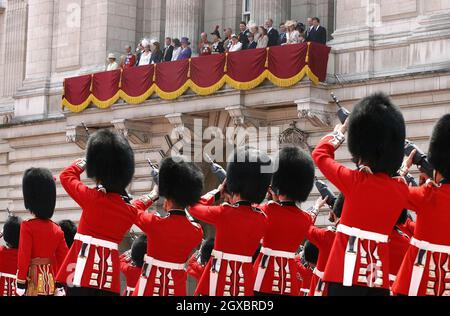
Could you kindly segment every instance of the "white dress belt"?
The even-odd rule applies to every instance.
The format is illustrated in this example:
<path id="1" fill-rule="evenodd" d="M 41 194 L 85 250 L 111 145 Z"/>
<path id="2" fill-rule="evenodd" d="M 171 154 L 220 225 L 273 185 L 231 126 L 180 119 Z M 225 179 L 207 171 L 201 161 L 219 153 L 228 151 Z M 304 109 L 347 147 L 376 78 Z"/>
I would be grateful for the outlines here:
<path id="1" fill-rule="evenodd" d="M 253 258 L 249 256 L 246 256 L 231 254 L 215 250 L 212 250 L 212 261 L 210 273 L 210 281 L 209 296 L 216 296 L 218 277 L 220 270 L 222 260 L 232 261 L 236 262 L 245 263 L 253 263 Z"/>
<path id="2" fill-rule="evenodd" d="M 348 236 L 355 237 L 358 239 L 363 240 L 369 240 L 374 241 L 380 243 L 388 243 L 389 239 L 388 235 L 381 234 L 363 230 L 361 229 L 349 227 L 345 225 L 341 224 L 337 226 L 337 232 L 343 233 L 344 234 Z"/>
<path id="3" fill-rule="evenodd" d="M 324 276 L 324 272 L 322 272 L 316 268 L 315 270 L 314 268 L 313 274 L 315 275 L 322 280 L 323 280 Z"/>
<path id="4" fill-rule="evenodd" d="M 444 245 L 433 244 L 426 241 L 422 241 L 412 238 L 411 241 L 411 245 L 419 249 L 413 268 L 410 285 L 409 292 L 409 296 L 417 296 L 421 285 L 425 269 L 425 266 L 430 252 L 435 253 L 439 253 L 450 254 L 450 246 Z"/>
<path id="5" fill-rule="evenodd" d="M 269 259 L 270 261 L 270 257 L 278 258 L 293 259 L 294 259 L 296 254 L 294 253 L 282 251 L 274 250 L 269 248 L 265 248 L 263 247 L 260 252 L 267 257 L 267 263 Z M 255 280 L 254 291 L 256 292 L 260 292 L 267 268 L 263 266 L 264 262 L 261 262 L 260 267 L 259 265 L 257 275 Z"/>
<path id="6" fill-rule="evenodd" d="M 16 279 L 16 275 L 5 273 L 1 273 L 0 271 L 0 278 L 5 277 L 3 278 Z"/>
<path id="7" fill-rule="evenodd" d="M 78 256 L 75 269 L 74 275 L 73 286 L 77 287 L 81 287 L 81 283 L 85 268 L 87 260 L 91 246 L 106 248 L 118 251 L 118 244 L 108 241 L 77 233 L 73 239 L 82 242 L 82 247 Z"/>
<path id="8" fill-rule="evenodd" d="M 368 240 L 373 241 L 379 243 L 388 243 L 390 236 L 377 233 L 367 231 L 357 228 L 349 227 L 345 225 L 341 224 L 337 228 L 337 232 L 344 234 L 350 237 L 347 246 L 344 261 L 344 271 L 343 284 L 345 287 L 349 287 L 353 286 L 353 281 L 359 249 L 359 244 L 360 240 Z"/>

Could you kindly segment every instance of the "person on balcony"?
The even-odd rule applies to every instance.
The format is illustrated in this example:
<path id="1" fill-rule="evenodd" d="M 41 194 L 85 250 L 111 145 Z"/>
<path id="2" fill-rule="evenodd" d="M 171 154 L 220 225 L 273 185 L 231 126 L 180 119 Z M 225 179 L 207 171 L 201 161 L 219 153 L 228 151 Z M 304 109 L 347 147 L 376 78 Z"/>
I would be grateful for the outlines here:
<path id="1" fill-rule="evenodd" d="M 267 48 L 269 43 L 269 41 L 268 32 L 266 28 L 260 25 L 258 33 L 259 35 L 257 41 L 257 48 Z"/>
<path id="2" fill-rule="evenodd" d="M 230 52 L 237 52 L 242 50 L 243 49 L 243 45 L 239 40 L 238 36 L 235 34 L 233 34 L 231 38 L 231 45 L 229 51 Z"/>
<path id="3" fill-rule="evenodd" d="M 189 38 L 185 37 L 184 36 L 181 40 L 181 47 L 182 49 L 179 56 L 177 60 L 183 60 L 190 59 L 192 55 L 192 50 L 190 46 Z"/>
<path id="4" fill-rule="evenodd" d="M 211 44 L 208 39 L 207 33 L 206 32 L 202 32 L 204 33 L 201 33 L 201 38 L 198 45 L 198 52 L 200 56 L 204 56 L 211 55 L 212 50 L 211 49 Z"/>
<path id="5" fill-rule="evenodd" d="M 173 41 L 172 45 L 174 46 L 172 58 L 172 61 L 174 61 L 178 60 L 178 58 L 182 50 L 181 43 L 179 39 L 178 38 L 174 38 Z"/>
<path id="6" fill-rule="evenodd" d="M 296 44 L 300 43 L 300 34 L 298 30 L 296 29 L 297 23 L 294 21 L 291 20 L 286 22 L 287 33 L 286 36 L 287 39 L 286 44 Z"/>
<path id="7" fill-rule="evenodd" d="M 108 64 L 106 68 L 106 71 L 111 71 L 119 69 L 119 66 L 117 62 L 116 61 L 116 57 L 114 53 L 110 53 L 108 56 Z"/>
<path id="8" fill-rule="evenodd" d="M 324 27 L 320 25 L 320 19 L 316 17 L 312 18 L 313 23 L 313 27 L 309 33 L 308 38 L 307 37 L 308 42 L 312 42 L 319 43 L 325 45 L 327 41 L 327 31 Z"/>
<path id="9" fill-rule="evenodd" d="M 156 41 L 151 44 L 151 58 L 150 63 L 153 64 L 157 64 L 162 62 L 163 60 L 163 54 L 160 47 L 160 43 Z"/>
<path id="10" fill-rule="evenodd" d="M 143 39 L 142 44 L 144 48 L 144 52 L 141 55 L 140 60 L 138 66 L 150 65 L 152 57 L 151 46 L 150 42 L 146 40 L 144 40 Z"/>
<path id="11" fill-rule="evenodd" d="M 247 25 L 245 21 L 241 21 L 243 22 L 240 22 L 240 33 L 238 37 L 239 41 L 242 45 L 242 50 L 247 49 L 249 43 L 248 38 L 249 33 L 250 33 L 247 27 Z"/>
<path id="12" fill-rule="evenodd" d="M 231 37 L 233 33 L 232 29 L 230 28 L 226 28 L 224 31 L 224 36 L 223 45 L 226 52 L 228 52 L 231 45 Z"/>
<path id="13" fill-rule="evenodd" d="M 266 30 L 267 28 L 267 35 L 269 39 L 268 44 L 269 47 L 279 45 L 279 33 L 273 26 L 273 19 L 270 18 L 266 21 L 265 26 Z"/>
<path id="14" fill-rule="evenodd" d="M 280 45 L 286 44 L 287 40 L 287 31 L 285 23 L 284 22 L 280 24 L 280 30 L 279 41 Z"/>
<path id="15" fill-rule="evenodd" d="M 213 41 L 211 47 L 212 50 L 212 54 L 220 54 L 225 52 L 224 46 L 223 45 L 223 41 L 222 43 L 221 38 L 219 30 L 219 25 L 217 25 L 215 29 L 211 34 L 213 37 Z"/>
<path id="16" fill-rule="evenodd" d="M 125 46 L 125 55 L 122 56 L 120 65 L 122 69 L 126 69 L 134 67 L 136 63 L 136 56 L 132 53 L 132 49 L 130 45 L 126 45 L 128 46 Z"/>
<path id="17" fill-rule="evenodd" d="M 172 44 L 172 39 L 169 37 L 168 36 L 165 40 L 165 47 L 163 51 L 163 61 L 166 62 L 171 61 L 173 56 L 174 47 Z"/>
<path id="18" fill-rule="evenodd" d="M 249 43 L 247 49 L 256 49 L 257 45 L 257 41 L 256 43 L 253 33 L 249 33 L 248 37 Z"/>

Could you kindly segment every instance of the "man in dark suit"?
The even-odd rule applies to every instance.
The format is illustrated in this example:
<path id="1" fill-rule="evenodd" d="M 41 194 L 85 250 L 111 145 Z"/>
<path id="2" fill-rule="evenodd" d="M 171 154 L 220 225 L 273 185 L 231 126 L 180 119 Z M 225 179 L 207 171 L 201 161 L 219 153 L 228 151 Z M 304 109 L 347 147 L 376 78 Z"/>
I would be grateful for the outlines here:
<path id="1" fill-rule="evenodd" d="M 163 61 L 166 62 L 171 61 L 173 56 L 174 47 L 172 44 L 172 39 L 169 37 L 168 36 L 165 40 L 165 47 L 163 51 Z"/>
<path id="2" fill-rule="evenodd" d="M 320 25 L 320 19 L 316 17 L 314 18 L 313 19 L 313 27 L 309 33 L 308 36 L 307 41 L 310 42 L 320 43 L 321 44 L 326 45 L 327 39 L 327 32 L 325 28 Z"/>
<path id="3" fill-rule="evenodd" d="M 279 38 L 279 44 L 282 45 L 287 43 L 287 30 L 284 22 L 280 24 L 279 33 L 280 33 Z"/>
<path id="4" fill-rule="evenodd" d="M 240 43 L 242 43 L 242 50 L 244 50 L 248 48 L 249 44 L 248 36 L 250 32 L 248 30 L 246 22 L 242 21 L 240 24 L 240 33 L 238 37 Z"/>
<path id="5" fill-rule="evenodd" d="M 279 32 L 274 28 L 273 27 L 273 19 L 268 19 L 265 24 L 268 32 L 268 36 L 269 40 L 268 45 L 270 47 L 279 45 L 279 39 L 280 41 Z"/>

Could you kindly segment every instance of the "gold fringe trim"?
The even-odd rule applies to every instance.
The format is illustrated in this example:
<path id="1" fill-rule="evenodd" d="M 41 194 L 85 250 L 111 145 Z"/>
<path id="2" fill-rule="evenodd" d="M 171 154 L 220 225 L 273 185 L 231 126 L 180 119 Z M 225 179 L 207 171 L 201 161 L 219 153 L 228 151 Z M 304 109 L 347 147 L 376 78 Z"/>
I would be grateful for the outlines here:
<path id="1" fill-rule="evenodd" d="M 122 90 L 118 91 L 120 92 L 120 98 L 129 104 L 136 105 L 143 103 L 153 95 L 155 91 L 155 85 L 152 85 L 143 95 L 137 96 L 136 97 L 130 96 L 127 94 Z"/>
<path id="2" fill-rule="evenodd" d="M 319 79 L 313 72 L 309 67 L 308 65 L 304 67 L 304 68 L 308 77 L 315 85 L 319 85 L 320 81 Z"/>
<path id="3" fill-rule="evenodd" d="M 206 96 L 213 94 L 222 88 L 225 83 L 226 83 L 226 79 L 224 75 L 220 81 L 213 85 L 209 87 L 201 87 L 197 85 L 191 80 L 190 81 L 190 86 L 191 90 L 197 94 L 197 95 Z"/>
<path id="4" fill-rule="evenodd" d="M 188 80 L 184 85 L 177 90 L 173 92 L 166 92 L 162 90 L 156 85 L 155 86 L 155 91 L 158 96 L 162 99 L 167 100 L 171 100 L 179 98 L 181 96 L 189 89 L 191 80 Z"/>
<path id="5" fill-rule="evenodd" d="M 98 99 L 93 95 L 91 95 L 91 100 L 93 104 L 97 107 L 101 109 L 106 109 L 110 107 L 116 103 L 119 100 L 120 96 L 120 91 L 122 90 L 118 90 L 116 94 L 108 100 L 102 101 Z"/>
<path id="6" fill-rule="evenodd" d="M 92 96 L 91 94 L 84 102 L 79 105 L 74 105 L 68 102 L 67 99 L 64 98 L 62 101 L 62 110 L 66 109 L 66 108 L 70 111 L 74 113 L 79 113 L 84 111 L 90 105 Z"/>
<path id="7" fill-rule="evenodd" d="M 225 75 L 226 83 L 235 89 L 240 90 L 250 90 L 255 88 L 262 84 L 267 77 L 269 72 L 268 70 L 265 70 L 262 74 L 255 79 L 251 81 L 247 82 L 239 82 L 233 79 L 227 75 Z"/>

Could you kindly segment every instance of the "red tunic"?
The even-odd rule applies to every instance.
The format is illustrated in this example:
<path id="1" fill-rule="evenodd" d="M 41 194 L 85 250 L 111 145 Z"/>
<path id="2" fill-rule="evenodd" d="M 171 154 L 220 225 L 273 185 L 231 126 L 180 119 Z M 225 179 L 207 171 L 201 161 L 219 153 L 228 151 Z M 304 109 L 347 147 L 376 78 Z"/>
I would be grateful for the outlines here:
<path id="1" fill-rule="evenodd" d="M 125 56 L 123 62 L 122 69 L 127 69 L 135 67 L 137 59 L 135 55 L 133 54 L 129 54 Z"/>
<path id="2" fill-rule="evenodd" d="M 180 265 L 184 265 L 188 260 L 193 251 L 201 243 L 203 236 L 203 231 L 200 225 L 195 223 L 191 222 L 183 211 L 171 211 L 166 217 L 162 217 L 155 213 L 140 212 L 137 220 L 136 225 L 141 228 L 151 241 L 148 245 L 147 252 L 147 256 L 158 261 Z M 148 279 L 142 296 L 187 296 L 187 272 L 183 269 L 174 269 L 159 267 L 155 262 L 148 273 Z M 143 279 L 139 279 L 134 295 L 138 297 L 138 290 Z"/>
<path id="3" fill-rule="evenodd" d="M 194 254 L 189 260 L 187 270 L 188 275 L 189 275 L 198 281 L 199 281 L 203 273 L 204 273 L 205 267 L 199 262 L 196 254 Z"/>
<path id="4" fill-rule="evenodd" d="M 389 243 L 390 265 L 390 277 L 389 275 L 391 287 L 396 279 L 398 272 L 399 271 L 409 247 L 410 243 L 410 238 L 400 230 L 397 226 L 392 233 L 390 237 Z"/>
<path id="5" fill-rule="evenodd" d="M 191 215 L 200 220 L 215 226 L 216 230 L 215 244 L 214 251 L 239 256 L 248 257 L 252 257 L 258 248 L 266 230 L 266 216 L 260 211 L 245 203 L 238 203 L 237 205 L 223 204 L 219 206 L 211 206 L 214 202 L 214 197 L 208 195 L 203 198 L 200 204 L 193 207 L 189 211 Z M 252 262 L 244 262 L 223 259 L 218 270 L 217 286 L 213 295 L 218 296 L 253 296 L 254 279 Z M 210 280 L 212 264 L 216 260 L 213 251 L 213 255 L 209 261 L 201 278 L 196 291 L 196 295 L 206 296 L 210 295 Z"/>
<path id="6" fill-rule="evenodd" d="M 334 135 L 327 135 L 319 144 L 313 152 L 313 159 L 326 178 L 330 180 L 346 197 L 340 225 L 331 251 L 329 263 L 325 270 L 324 281 L 347 285 L 389 289 L 389 249 L 387 241 L 403 209 L 408 207 L 407 195 L 408 189 L 404 181 L 400 179 L 394 179 L 385 174 L 373 174 L 349 169 L 334 160 L 335 146 L 338 141 Z M 352 234 L 358 234 L 356 241 L 348 235 L 338 231 L 347 228 L 359 229 L 365 232 L 352 230 Z M 344 271 L 349 272 L 347 282 L 345 277 Z M 351 267 L 354 262 L 354 269 Z M 370 234 L 370 238 L 365 237 Z"/>
<path id="7" fill-rule="evenodd" d="M 450 223 L 449 203 L 450 199 L 450 185 L 443 185 L 440 187 L 436 187 L 431 184 L 417 188 L 410 188 L 409 198 L 412 205 L 409 208 L 417 213 L 417 220 L 414 238 L 419 241 L 422 241 L 437 245 L 450 247 L 450 235 L 449 231 Z M 436 251 L 427 251 L 424 257 L 423 265 L 423 273 L 417 295 L 422 296 L 450 296 L 450 252 L 444 253 Z M 400 270 L 393 288 L 394 294 L 409 295 L 413 268 L 418 261 L 418 255 L 419 249 L 415 246 L 411 245 Z"/>
<path id="8" fill-rule="evenodd" d="M 61 183 L 67 192 L 83 210 L 78 228 L 78 234 L 95 238 L 115 244 L 120 244 L 126 234 L 136 220 L 138 212 L 138 207 L 126 203 L 118 193 L 105 193 L 89 188 L 81 182 L 80 177 L 84 170 L 76 162 L 64 170 L 60 176 Z M 91 244 L 89 248 L 85 266 L 80 283 L 80 287 L 91 288 L 120 294 L 120 263 L 118 250 Z M 75 240 L 57 276 L 58 283 L 72 285 L 77 261 L 83 243 L 79 240 Z"/>
<path id="9" fill-rule="evenodd" d="M 133 296 L 134 290 L 140 276 L 142 268 L 135 266 L 132 262 L 130 258 L 128 258 L 126 254 L 124 254 L 120 256 L 120 269 L 121 271 L 124 275 L 126 279 L 126 283 L 127 289 L 124 291 L 123 296 Z"/>
<path id="10" fill-rule="evenodd" d="M 31 277 L 30 282 L 36 286 L 36 292 L 33 293 L 27 292 L 27 295 L 53 295 L 55 291 L 55 276 L 65 257 L 68 251 L 67 245 L 65 241 L 64 234 L 59 225 L 56 224 L 49 220 L 33 219 L 22 222 L 18 254 L 18 265 L 17 280 L 24 282 Z M 47 260 L 46 264 L 41 260 Z M 40 263 L 35 261 L 41 261 Z"/>
<path id="11" fill-rule="evenodd" d="M 312 219 L 310 215 L 298 208 L 295 204 L 283 205 L 273 202 L 261 207 L 267 218 L 267 229 L 263 241 L 263 249 L 269 249 L 274 251 L 292 253 L 292 258 L 274 256 L 270 256 L 260 253 L 257 260 L 254 265 L 254 274 L 256 278 L 255 291 L 268 294 L 298 296 L 300 285 L 296 277 L 298 270 L 294 260 L 295 255 L 305 238 L 308 231 L 312 224 Z M 267 267 L 260 285 L 258 285 L 258 273 L 262 273 L 260 269 L 262 263 Z"/>
<path id="12" fill-rule="evenodd" d="M 17 269 L 17 265 L 18 249 L 12 249 L 2 246 L 0 248 L 0 296 L 15 296 L 15 288 Z"/>
<path id="13" fill-rule="evenodd" d="M 313 271 L 309 266 L 307 267 L 304 266 L 301 261 L 301 256 L 297 255 L 294 260 L 297 266 L 298 271 L 297 275 L 297 279 L 300 285 L 300 289 L 298 293 L 298 296 L 308 296 L 309 294 L 309 289 L 310 289 L 313 276 Z"/>
<path id="14" fill-rule="evenodd" d="M 310 289 L 309 296 L 327 296 L 328 291 L 326 284 L 322 285 L 321 289 L 318 288 L 319 283 L 324 281 L 316 274 L 324 273 L 330 254 L 336 235 L 335 227 L 331 227 L 327 229 L 321 229 L 313 226 L 310 229 L 307 237 L 309 241 L 319 249 L 319 255 L 316 267 L 316 273 L 312 276 L 311 285 Z"/>
<path id="15" fill-rule="evenodd" d="M 398 226 L 399 229 L 410 238 L 412 238 L 414 235 L 416 224 L 414 221 L 409 218 L 408 218 L 405 224 L 401 225 Z"/>

